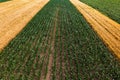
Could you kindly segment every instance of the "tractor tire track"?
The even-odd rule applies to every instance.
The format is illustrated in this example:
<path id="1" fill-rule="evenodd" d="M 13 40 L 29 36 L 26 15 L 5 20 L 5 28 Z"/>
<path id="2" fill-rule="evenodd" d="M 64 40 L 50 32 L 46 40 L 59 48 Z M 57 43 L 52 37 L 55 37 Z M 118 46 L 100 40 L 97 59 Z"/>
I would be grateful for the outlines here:
<path id="1" fill-rule="evenodd" d="M 55 51 L 54 47 L 55 49 L 55 42 L 56 30 L 58 19 L 57 20 L 58 16 L 59 9 L 58 7 L 55 15 L 55 20 L 53 33 L 52 37 L 51 46 L 50 52 L 51 50 L 51 52 L 49 56 L 48 70 L 46 77 L 46 80 L 51 80 L 51 76 L 50 78 L 52 69 L 53 59 L 53 55 Z"/>

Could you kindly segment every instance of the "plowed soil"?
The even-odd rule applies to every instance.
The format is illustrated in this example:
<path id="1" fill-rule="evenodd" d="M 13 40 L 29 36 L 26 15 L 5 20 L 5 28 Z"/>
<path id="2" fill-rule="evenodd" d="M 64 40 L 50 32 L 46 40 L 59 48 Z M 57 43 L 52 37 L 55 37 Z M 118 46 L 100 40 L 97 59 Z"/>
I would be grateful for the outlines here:
<path id="1" fill-rule="evenodd" d="M 118 56 L 119 59 L 120 57 L 120 24 L 114 21 L 102 14 L 98 11 L 87 5 L 77 0 L 70 0 L 73 5 L 78 9 L 81 14 L 82 12 L 82 14 L 91 26 L 96 32 L 104 42 L 109 48 L 112 52 L 113 51 L 114 54 Z"/>
<path id="2" fill-rule="evenodd" d="M 42 9 L 45 5 L 46 4 L 50 1 L 48 0 L 12 0 L 14 1 L 9 1 L 4 3 L 0 3 L 0 51 L 16 36 L 25 26 L 34 16 L 38 11 Z"/>

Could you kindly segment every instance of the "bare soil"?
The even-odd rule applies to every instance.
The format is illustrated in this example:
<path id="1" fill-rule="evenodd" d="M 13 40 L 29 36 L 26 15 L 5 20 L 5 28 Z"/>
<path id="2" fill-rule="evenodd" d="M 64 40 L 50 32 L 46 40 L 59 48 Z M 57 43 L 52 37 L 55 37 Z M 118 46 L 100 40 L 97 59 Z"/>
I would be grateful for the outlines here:
<path id="1" fill-rule="evenodd" d="M 53 55 L 55 51 L 54 47 L 55 49 L 55 40 L 56 30 L 57 22 L 58 18 L 57 20 L 58 16 L 59 8 L 58 8 L 55 15 L 56 15 L 55 18 L 55 20 L 53 32 L 51 44 L 51 53 L 49 57 L 48 70 L 46 77 L 46 80 L 51 80 L 51 75 L 52 69 L 53 59 Z"/>

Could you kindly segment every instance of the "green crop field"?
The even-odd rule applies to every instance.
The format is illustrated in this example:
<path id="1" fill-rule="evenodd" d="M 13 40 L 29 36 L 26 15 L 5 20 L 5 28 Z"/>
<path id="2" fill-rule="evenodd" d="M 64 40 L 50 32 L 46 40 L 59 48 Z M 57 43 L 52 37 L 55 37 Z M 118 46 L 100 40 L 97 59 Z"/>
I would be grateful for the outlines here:
<path id="1" fill-rule="evenodd" d="M 110 52 L 103 42 L 93 30 L 89 25 L 87 22 L 75 7 L 71 4 L 69 0 L 50 0 L 50 2 L 39 12 L 37 14 L 26 26 L 8 45 L 0 54 L 0 80 L 9 80 L 7 79 L 14 80 L 41 80 L 46 78 L 48 71 L 49 61 L 51 57 L 50 58 L 51 54 L 53 57 L 51 75 L 50 73 L 51 80 L 119 80 L 120 78 L 120 65 L 119 60 L 117 60 L 115 56 Z M 54 47 L 53 49 L 53 45 L 54 43 Z"/>
<path id="2" fill-rule="evenodd" d="M 112 19 L 118 22 L 119 24 L 120 22 L 120 0 L 79 0 L 87 4 L 100 11 L 104 14 L 111 18 Z"/>
<path id="3" fill-rule="evenodd" d="M 3 2 L 8 1 L 10 0 L 0 0 L 0 2 Z"/>

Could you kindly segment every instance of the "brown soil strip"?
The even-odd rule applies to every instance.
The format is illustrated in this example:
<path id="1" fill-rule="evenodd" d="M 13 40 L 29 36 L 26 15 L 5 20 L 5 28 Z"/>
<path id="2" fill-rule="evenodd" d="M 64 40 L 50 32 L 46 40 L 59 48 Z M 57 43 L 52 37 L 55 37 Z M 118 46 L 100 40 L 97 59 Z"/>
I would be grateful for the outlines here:
<path id="1" fill-rule="evenodd" d="M 73 5 L 79 10 L 79 12 L 83 13 L 82 14 L 91 26 L 97 33 L 100 37 L 105 43 L 114 54 L 119 58 L 120 58 L 120 24 L 112 20 L 104 15 L 98 11 L 87 5 L 77 0 L 70 0 Z"/>
<path id="2" fill-rule="evenodd" d="M 56 80 L 59 80 L 63 77 L 60 77 L 60 71 L 61 73 L 60 69 L 61 65 L 60 66 L 61 56 L 60 47 L 61 49 L 60 42 L 61 44 L 60 38 L 61 38 L 60 35 L 60 29 L 59 24 L 60 22 L 58 20 L 58 30 L 57 28 L 58 35 L 56 35 L 60 37 L 58 39 L 57 40 L 55 54 L 56 52 L 55 56 L 56 54 L 56 59 L 54 59 L 54 62 L 56 60 L 56 63 L 54 64 L 56 67 L 54 74 L 56 78 Z"/>
<path id="3" fill-rule="evenodd" d="M 45 4 L 46 5 L 49 1 L 50 0 L 39 0 L 35 1 L 33 0 L 29 1 L 31 0 L 23 1 L 25 0 L 17 1 L 19 0 L 15 0 L 2 4 L 0 4 L 0 7 L 4 5 L 4 7 L 0 8 L 0 12 L 1 10 L 0 15 L 0 51 L 15 37 L 25 26 L 34 16 L 37 12 L 43 8 Z"/>
<path id="4" fill-rule="evenodd" d="M 53 59 L 53 55 L 55 51 L 54 47 L 55 49 L 55 40 L 56 30 L 57 22 L 58 18 L 57 20 L 58 14 L 59 9 L 57 9 L 55 19 L 54 29 L 53 32 L 51 46 L 51 53 L 49 57 L 48 70 L 46 77 L 46 79 L 44 80 L 50 80 L 51 79 L 50 75 L 51 76 L 52 67 Z"/>
<path id="5" fill-rule="evenodd" d="M 53 28 L 51 28 L 50 31 L 49 30 L 47 35 L 48 35 L 46 38 L 46 42 L 45 40 L 43 48 L 46 48 L 46 51 L 42 53 L 40 53 L 40 56 L 45 58 L 44 63 L 43 63 L 40 77 L 40 80 L 44 80 L 46 76 L 47 72 L 46 74 L 46 68 L 47 70 L 49 60 L 49 56 L 51 45 L 53 32 Z M 46 45 L 47 42 L 48 45 Z M 50 34 L 50 35 L 49 36 L 49 34 Z"/>

